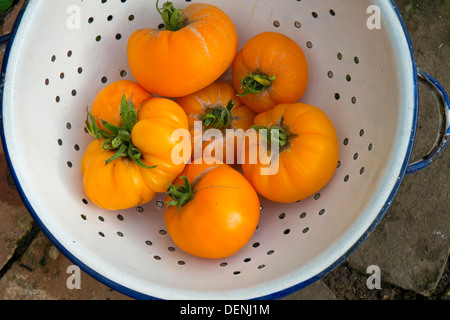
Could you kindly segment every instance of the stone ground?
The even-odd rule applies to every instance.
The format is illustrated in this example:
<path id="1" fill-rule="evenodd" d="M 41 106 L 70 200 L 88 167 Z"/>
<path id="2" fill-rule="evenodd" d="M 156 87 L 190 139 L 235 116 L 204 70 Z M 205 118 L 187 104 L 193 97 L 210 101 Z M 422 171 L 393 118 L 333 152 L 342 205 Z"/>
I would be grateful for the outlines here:
<path id="1" fill-rule="evenodd" d="M 450 271 L 448 258 L 450 246 L 449 191 L 447 185 L 449 177 L 450 152 L 446 151 L 436 162 L 424 170 L 406 177 L 385 217 L 361 247 L 340 266 L 312 285 L 285 298 L 294 300 L 450 300 Z M 66 284 L 68 277 L 66 270 L 72 263 L 56 249 L 31 218 L 24 206 L 10 178 L 2 151 L 0 157 L 0 262 L 0 300 L 129 300 L 130 298 L 112 290 L 86 274 L 82 273 L 83 290 L 69 289 Z M 417 65 L 437 79 L 446 90 L 450 93 L 450 0 L 396 0 L 412 39 Z M 427 152 L 434 139 L 437 118 L 432 96 L 421 88 L 421 99 L 418 130 L 413 159 L 419 158 Z M 369 274 L 366 268 L 371 265 L 379 266 L 381 273 L 381 288 L 370 290 L 366 284 Z M 5 21 L 1 34 L 7 34 L 23 1 L 21 0 L 11 11 L 4 15 Z"/>

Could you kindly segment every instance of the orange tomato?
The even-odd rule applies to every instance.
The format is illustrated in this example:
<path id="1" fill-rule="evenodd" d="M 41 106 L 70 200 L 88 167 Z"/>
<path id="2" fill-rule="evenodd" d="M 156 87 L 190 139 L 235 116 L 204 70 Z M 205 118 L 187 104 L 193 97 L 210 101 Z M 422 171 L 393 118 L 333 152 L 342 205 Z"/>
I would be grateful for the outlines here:
<path id="1" fill-rule="evenodd" d="M 91 201 L 100 207 L 111 210 L 121 210 L 145 203 L 152 199 L 156 192 L 165 192 L 168 184 L 184 169 L 185 163 L 173 163 L 172 158 L 172 149 L 179 143 L 173 136 L 174 130 L 181 129 L 187 130 L 188 126 L 186 115 L 181 107 L 172 100 L 154 97 L 144 101 L 137 112 L 131 98 L 127 101 L 125 93 L 119 101 L 119 94 L 109 94 L 118 85 L 114 83 L 99 92 L 96 100 L 104 102 L 97 105 L 96 113 L 97 119 L 89 112 L 86 127 L 90 133 L 97 138 L 89 144 L 83 156 L 81 164 L 85 192 Z M 102 128 L 96 125 L 98 118 L 105 119 L 110 117 L 116 120 L 117 124 L 108 123 L 102 120 Z M 126 91 L 139 101 L 139 91 L 134 91 L 135 87 L 131 84 Z"/>
<path id="2" fill-rule="evenodd" d="M 266 111 L 278 104 L 296 102 L 302 97 L 306 90 L 308 81 L 308 65 L 303 51 L 297 43 L 285 35 L 275 32 L 263 32 L 250 39 L 237 54 L 232 65 L 232 74 L 233 84 L 243 103 L 258 113 Z"/>
<path id="3" fill-rule="evenodd" d="M 205 88 L 190 95 L 179 98 L 176 101 L 184 110 L 187 114 L 191 139 L 191 146 L 192 160 L 197 153 L 200 156 L 211 156 L 229 164 L 237 162 L 238 151 L 240 151 L 240 144 L 239 133 L 243 133 L 250 128 L 253 123 L 255 113 L 250 109 L 241 103 L 232 86 L 227 83 L 215 82 Z M 217 136 L 209 138 L 196 132 L 198 128 L 204 133 L 211 129 L 217 130 Z M 193 148 L 199 146 L 199 152 Z M 195 124 L 198 125 L 196 129 Z"/>
<path id="4" fill-rule="evenodd" d="M 128 57 L 130 69 L 137 82 L 149 91 L 156 94 L 167 97 L 178 97 L 190 94 L 203 88 L 215 81 L 228 69 L 237 52 L 238 46 L 238 38 L 236 29 L 231 19 L 221 10 L 213 5 L 198 3 L 194 3 L 182 10 L 176 10 L 171 2 L 166 2 L 162 9 L 158 8 L 163 18 L 165 28 L 161 30 L 145 28 L 135 31 L 128 40 Z"/>
<path id="5" fill-rule="evenodd" d="M 185 169 L 168 189 L 166 198 L 164 218 L 168 232 L 173 240 L 182 250 L 198 257 L 215 259 L 227 257 L 237 252 L 250 240 L 256 229 L 260 215 L 260 205 L 258 196 L 253 188 L 243 175 L 226 164 L 216 161 L 216 164 L 206 164 L 206 160 L 199 164 L 193 163 L 186 165 Z"/>
<path id="6" fill-rule="evenodd" d="M 317 192 L 327 184 L 334 174 L 337 167 L 339 150 L 337 136 L 333 123 L 323 111 L 316 107 L 301 103 L 278 105 L 272 109 L 256 116 L 255 121 L 256 128 L 265 130 L 266 135 L 262 134 L 262 138 L 253 139 L 254 143 L 249 142 L 245 144 L 246 151 L 245 158 L 242 162 L 243 173 L 259 194 L 272 201 L 287 203 L 303 199 Z M 260 156 L 256 157 L 256 161 L 252 161 L 250 156 L 258 154 L 262 150 L 271 158 L 271 162 L 263 160 Z M 276 148 L 271 149 L 274 143 Z M 267 143 L 271 146 L 266 148 Z"/>
<path id="7" fill-rule="evenodd" d="M 153 98 L 153 94 L 152 94 L 143 88 L 136 82 L 129 80 L 119 80 L 109 84 L 100 91 L 95 97 L 92 103 L 91 112 L 95 119 L 99 128 L 106 130 L 101 120 L 103 120 L 117 126 L 121 124 L 122 119 L 120 116 L 120 105 L 124 94 L 127 100 L 132 99 L 134 105 L 138 110 L 146 100 Z"/>

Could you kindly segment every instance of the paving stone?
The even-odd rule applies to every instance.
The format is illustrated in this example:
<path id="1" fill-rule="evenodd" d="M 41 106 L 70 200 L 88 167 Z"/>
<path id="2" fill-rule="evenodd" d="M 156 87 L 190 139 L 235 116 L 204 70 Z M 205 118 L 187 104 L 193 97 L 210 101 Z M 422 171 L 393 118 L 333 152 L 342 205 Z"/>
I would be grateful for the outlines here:
<path id="1" fill-rule="evenodd" d="M 448 184 L 450 169 L 450 153 L 447 149 L 442 156 L 429 167 L 405 178 L 390 208 L 377 228 L 348 261 L 350 266 L 364 273 L 369 265 L 374 264 L 380 267 L 383 280 L 403 288 L 414 291 L 425 296 L 430 296 L 434 291 L 445 269 L 450 251 L 450 223 L 449 214 L 450 202 Z M 449 44 L 449 31 L 450 11 L 448 5 L 436 3 L 435 7 L 420 1 L 396 0 L 405 19 L 411 38 L 417 65 L 437 79 L 446 90 L 450 91 L 449 60 L 450 55 Z M 420 86 L 420 108 L 417 134 L 412 159 L 417 159 L 426 154 L 434 142 L 439 122 L 433 96 L 428 93 L 423 86 Z"/>
<path id="2" fill-rule="evenodd" d="M 75 277 L 77 270 L 69 268 L 74 264 L 63 255 L 59 253 L 57 249 L 48 239 L 43 232 L 39 232 L 37 236 L 27 250 L 23 255 L 20 260 L 15 261 L 11 268 L 0 280 L 0 300 L 131 300 L 130 298 L 119 293 L 100 283 L 87 274 L 80 270 L 79 283 Z"/>

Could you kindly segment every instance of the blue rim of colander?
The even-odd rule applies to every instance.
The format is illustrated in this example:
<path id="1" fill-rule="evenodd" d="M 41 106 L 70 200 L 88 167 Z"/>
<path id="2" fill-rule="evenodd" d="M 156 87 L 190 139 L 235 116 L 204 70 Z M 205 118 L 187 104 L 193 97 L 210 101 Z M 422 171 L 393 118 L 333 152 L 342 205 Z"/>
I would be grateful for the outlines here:
<path id="1" fill-rule="evenodd" d="M 5 135 L 3 124 L 3 104 L 4 86 L 6 79 L 6 73 L 10 52 L 22 18 L 28 4 L 27 1 L 19 12 L 10 34 L 7 38 L 8 42 L 6 47 L 2 65 L 0 96 L 0 116 L 2 117 L 1 128 L 1 136 L 5 157 L 13 180 L 20 196 L 25 206 L 42 231 L 64 256 L 65 256 L 82 270 L 95 279 L 116 291 L 135 299 L 140 300 L 160 300 L 160 298 L 155 297 L 133 290 L 115 282 L 97 272 L 86 265 L 63 246 L 52 234 L 41 220 L 29 201 L 21 186 L 11 161 Z M 253 298 L 253 300 L 273 300 L 282 298 L 308 286 L 325 276 L 347 259 L 352 253 L 356 251 L 378 224 L 381 220 L 392 202 L 401 184 L 410 160 L 415 138 L 417 125 L 419 101 L 418 82 L 418 73 L 414 58 L 412 44 L 406 26 L 396 5 L 393 0 L 389 0 L 402 26 L 404 34 L 408 44 L 412 65 L 412 75 L 414 83 L 414 101 L 413 124 L 409 143 L 404 161 L 401 168 L 400 175 L 384 205 L 377 216 L 367 230 L 350 249 L 331 265 L 318 274 L 300 283 L 277 292 L 259 297 Z"/>

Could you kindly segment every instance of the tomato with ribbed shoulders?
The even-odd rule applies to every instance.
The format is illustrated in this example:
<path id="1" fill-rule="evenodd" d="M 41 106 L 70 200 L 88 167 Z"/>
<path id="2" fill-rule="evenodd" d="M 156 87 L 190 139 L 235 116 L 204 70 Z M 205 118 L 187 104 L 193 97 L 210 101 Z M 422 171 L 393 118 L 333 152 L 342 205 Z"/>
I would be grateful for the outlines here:
<path id="1" fill-rule="evenodd" d="M 238 152 L 240 149 L 243 133 L 250 128 L 253 123 L 255 113 L 241 102 L 232 86 L 225 82 L 214 82 L 214 83 L 192 94 L 177 99 L 176 101 L 183 109 L 186 113 L 188 118 L 191 141 L 192 158 L 204 156 L 211 156 L 229 164 L 237 163 Z M 211 137 L 206 136 L 208 132 L 212 132 Z M 199 128 L 202 134 L 199 134 Z"/>
<path id="2" fill-rule="evenodd" d="M 339 149 L 337 135 L 334 125 L 326 113 L 317 107 L 302 103 L 276 105 L 272 110 L 258 114 L 255 118 L 255 129 L 260 132 L 257 139 L 253 139 L 244 146 L 246 150 L 243 154 L 242 166 L 243 174 L 252 184 L 258 193 L 268 199 L 277 202 L 287 203 L 301 200 L 316 193 L 328 183 L 334 175 L 338 162 Z M 258 156 L 255 161 L 251 161 L 251 155 L 260 155 L 267 154 L 269 161 Z"/>
<path id="3" fill-rule="evenodd" d="M 192 3 L 184 9 L 176 9 L 172 2 L 166 2 L 162 8 L 157 7 L 163 18 L 164 28 L 160 29 L 143 28 L 133 32 L 128 40 L 127 52 L 130 69 L 136 81 L 149 91 L 158 95 L 168 97 L 178 97 L 190 94 L 203 88 L 215 81 L 229 68 L 238 50 L 238 37 L 236 29 L 232 21 L 225 12 L 213 5 L 201 3 Z"/>
<path id="4" fill-rule="evenodd" d="M 167 187 L 184 168 L 185 163 L 175 163 L 172 159 L 172 150 L 179 142 L 173 134 L 175 130 L 188 128 L 186 115 L 182 108 L 175 102 L 166 98 L 154 97 L 131 81 L 123 82 L 113 82 L 98 93 L 93 106 L 86 121 L 86 130 L 96 138 L 89 144 L 83 155 L 81 166 L 83 177 L 83 183 L 86 194 L 91 201 L 100 207 L 110 210 L 120 210 L 143 204 L 151 200 L 157 192 L 165 192 Z"/>

